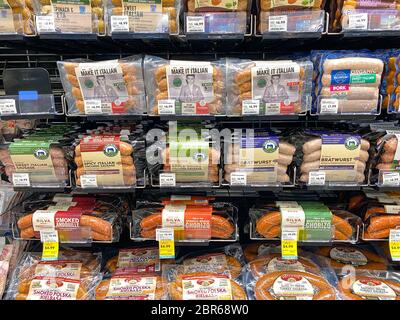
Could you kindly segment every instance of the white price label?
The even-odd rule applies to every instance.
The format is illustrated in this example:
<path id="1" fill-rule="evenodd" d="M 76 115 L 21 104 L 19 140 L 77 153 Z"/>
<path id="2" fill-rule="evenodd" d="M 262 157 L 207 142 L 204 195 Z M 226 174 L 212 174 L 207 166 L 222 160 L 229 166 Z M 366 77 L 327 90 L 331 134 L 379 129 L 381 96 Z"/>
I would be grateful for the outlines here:
<path id="1" fill-rule="evenodd" d="M 81 175 L 80 178 L 82 188 L 97 188 L 98 186 L 97 180 L 97 176 L 95 175 Z"/>
<path id="2" fill-rule="evenodd" d="M 397 262 L 400 261 L 400 229 L 390 229 L 389 240 L 389 246 L 391 257 L 392 260 Z"/>
<path id="3" fill-rule="evenodd" d="M 111 32 L 129 32 L 129 17 L 127 16 L 111 16 Z"/>
<path id="4" fill-rule="evenodd" d="M 287 32 L 287 25 L 288 19 L 287 15 L 282 15 L 278 16 L 270 16 L 269 19 L 269 32 Z"/>
<path id="5" fill-rule="evenodd" d="M 275 114 L 279 114 L 280 112 L 280 103 L 266 103 L 265 106 L 265 113 L 266 115 Z"/>
<path id="6" fill-rule="evenodd" d="M 173 99 L 167 99 L 165 100 L 159 100 L 158 103 L 158 114 L 161 115 L 174 115 L 175 113 L 175 100 Z"/>
<path id="7" fill-rule="evenodd" d="M 36 16 L 36 25 L 38 33 L 51 32 L 55 32 L 55 23 L 54 16 L 52 15 L 47 15 L 45 16 Z"/>
<path id="8" fill-rule="evenodd" d="M 357 14 L 348 14 L 348 27 L 349 29 L 366 30 L 368 29 L 368 13 L 359 13 Z"/>
<path id="9" fill-rule="evenodd" d="M 383 185 L 392 186 L 399 186 L 400 184 L 400 172 L 383 172 L 382 175 L 382 183 Z"/>
<path id="10" fill-rule="evenodd" d="M 30 186 L 30 182 L 29 175 L 28 173 L 13 173 L 12 177 L 13 185 L 16 187 L 28 187 Z"/>
<path id="11" fill-rule="evenodd" d="M 175 173 L 161 173 L 159 176 L 159 181 L 160 187 L 175 187 L 176 185 L 176 178 Z"/>
<path id="12" fill-rule="evenodd" d="M 40 241 L 43 242 L 59 242 L 58 233 L 58 231 L 56 230 L 53 230 L 49 231 L 40 231 Z"/>
<path id="13" fill-rule="evenodd" d="M 15 100 L 11 99 L 1 99 L 0 102 L 0 115 L 5 115 L 16 114 L 17 112 L 16 107 Z"/>
<path id="14" fill-rule="evenodd" d="M 187 32 L 200 33 L 204 33 L 205 31 L 205 17 L 203 16 L 187 16 L 186 19 L 186 26 Z"/>
<path id="15" fill-rule="evenodd" d="M 258 100 L 243 100 L 242 103 L 242 115 L 259 115 L 260 111 L 260 101 Z"/>
<path id="16" fill-rule="evenodd" d="M 245 186 L 247 183 L 247 176 L 245 172 L 232 172 L 231 175 L 230 180 L 231 185 L 240 185 Z"/>
<path id="17" fill-rule="evenodd" d="M 84 104 L 85 114 L 102 114 L 102 105 L 101 100 L 97 99 L 93 100 L 84 100 Z"/>
<path id="18" fill-rule="evenodd" d="M 338 109 L 339 103 L 338 99 L 321 99 L 320 106 L 320 114 L 336 114 L 338 113 Z"/>
<path id="19" fill-rule="evenodd" d="M 308 184 L 311 185 L 325 185 L 326 175 L 324 171 L 311 171 L 313 172 L 309 172 L 309 179 Z"/>
<path id="20" fill-rule="evenodd" d="M 156 230 L 156 241 L 165 240 L 174 240 L 174 229 L 172 228 L 159 228 L 157 229 Z"/>

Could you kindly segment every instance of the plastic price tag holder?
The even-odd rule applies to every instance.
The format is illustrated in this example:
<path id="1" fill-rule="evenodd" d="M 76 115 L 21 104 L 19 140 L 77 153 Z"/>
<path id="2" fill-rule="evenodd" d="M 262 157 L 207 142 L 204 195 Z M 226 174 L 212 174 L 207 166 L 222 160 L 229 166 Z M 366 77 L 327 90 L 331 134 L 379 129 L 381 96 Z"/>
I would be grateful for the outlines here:
<path id="1" fill-rule="evenodd" d="M 382 175 L 382 184 L 386 186 L 399 186 L 400 184 L 400 172 L 383 172 Z"/>
<path id="2" fill-rule="evenodd" d="M 392 229 L 390 230 L 389 241 L 389 246 L 391 257 L 392 260 L 397 262 L 400 261 L 400 229 Z"/>
<path id="3" fill-rule="evenodd" d="M 176 185 L 176 177 L 175 173 L 160 173 L 159 177 L 159 181 L 160 187 L 175 187 Z"/>
<path id="4" fill-rule="evenodd" d="M 18 187 L 29 187 L 31 186 L 30 182 L 29 175 L 28 173 L 13 173 L 12 177 L 13 185 L 13 186 Z"/>
<path id="5" fill-rule="evenodd" d="M 55 24 L 55 20 L 53 15 L 47 15 L 43 16 L 36 16 L 36 25 L 38 33 L 49 32 L 54 32 L 56 31 Z"/>
<path id="6" fill-rule="evenodd" d="M 41 231 L 40 234 L 41 242 L 43 243 L 42 260 L 48 261 L 51 260 L 58 260 L 59 246 L 58 231 L 54 230 L 49 230 L 51 231 Z"/>
<path id="7" fill-rule="evenodd" d="M 6 115 L 15 114 L 17 113 L 15 101 L 14 99 L 0 99 L 0 115 Z"/>
<path id="8" fill-rule="evenodd" d="M 247 185 L 247 176 L 245 172 L 232 172 L 231 175 L 230 180 L 231 180 L 230 182 L 232 186 L 243 186 Z"/>
<path id="9" fill-rule="evenodd" d="M 368 13 L 358 13 L 354 14 L 349 14 L 348 17 L 348 27 L 349 29 L 366 30 L 368 29 Z"/>
<path id="10" fill-rule="evenodd" d="M 102 108 L 102 104 L 100 99 L 94 99 L 92 100 L 84 100 L 84 106 L 85 114 L 101 114 L 103 113 Z"/>
<path id="11" fill-rule="evenodd" d="M 158 241 L 159 245 L 159 255 L 160 259 L 174 259 L 175 257 L 175 246 L 174 229 L 172 228 L 158 228 L 160 229 L 156 229 L 156 241 Z"/>
<path id="12" fill-rule="evenodd" d="M 111 32 L 129 32 L 129 17 L 127 16 L 111 16 Z"/>
<path id="13" fill-rule="evenodd" d="M 242 103 L 242 114 L 245 115 L 259 115 L 260 113 L 260 101 L 258 100 L 243 100 Z"/>
<path id="14" fill-rule="evenodd" d="M 22 101 L 34 101 L 38 100 L 39 96 L 37 91 L 19 91 L 19 100 Z"/>
<path id="15" fill-rule="evenodd" d="M 277 16 L 269 16 L 269 32 L 287 32 L 288 16 L 286 15 L 281 15 Z"/>
<path id="16" fill-rule="evenodd" d="M 186 26 L 187 32 L 200 33 L 204 33 L 205 31 L 205 17 L 203 16 L 187 16 L 186 19 Z"/>
<path id="17" fill-rule="evenodd" d="M 324 171 L 313 171 L 309 172 L 309 179 L 308 184 L 311 185 L 325 185 L 326 175 Z"/>
<path id="18" fill-rule="evenodd" d="M 161 115 L 174 115 L 175 113 L 175 100 L 173 99 L 167 99 L 165 100 L 159 100 L 158 103 L 158 114 Z"/>
<path id="19" fill-rule="evenodd" d="M 81 175 L 80 180 L 81 180 L 81 184 L 82 188 L 97 188 L 98 186 L 97 179 L 97 175 Z"/>
<path id="20" fill-rule="evenodd" d="M 282 259 L 287 259 L 289 260 L 298 258 L 298 253 L 297 249 L 298 239 L 299 230 L 296 228 L 287 228 L 282 230 L 281 235 L 281 243 Z"/>
<path id="21" fill-rule="evenodd" d="M 321 99 L 320 106 L 320 114 L 337 114 L 338 112 L 338 107 L 339 103 L 338 99 Z"/>

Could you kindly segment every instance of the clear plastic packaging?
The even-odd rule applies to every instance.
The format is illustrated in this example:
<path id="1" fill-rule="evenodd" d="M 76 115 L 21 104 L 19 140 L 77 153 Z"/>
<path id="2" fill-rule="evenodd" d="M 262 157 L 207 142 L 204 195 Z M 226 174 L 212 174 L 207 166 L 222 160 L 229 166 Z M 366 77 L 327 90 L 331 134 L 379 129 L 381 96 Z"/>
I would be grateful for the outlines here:
<path id="1" fill-rule="evenodd" d="M 35 34 L 34 11 L 32 0 L 4 0 L 0 6 L 2 13 L 0 17 L 0 34 L 18 34 L 33 35 Z"/>
<path id="2" fill-rule="evenodd" d="M 348 32 L 352 33 L 373 32 L 384 32 L 400 30 L 400 16 L 399 18 L 400 11 L 396 8 L 390 9 L 368 8 L 362 9 L 342 9 L 341 24 L 342 28 L 342 32 L 346 33 Z M 394 1 L 393 4 L 397 4 Z"/>
<path id="3" fill-rule="evenodd" d="M 95 62 L 82 59 L 78 59 L 67 61 L 58 61 L 57 63 L 68 106 L 67 115 L 73 116 L 82 115 L 101 115 L 105 116 L 114 115 L 140 115 L 145 113 L 146 109 L 145 95 L 142 68 L 142 60 L 141 56 L 132 56 L 116 60 Z"/>
<path id="4" fill-rule="evenodd" d="M 281 251 L 280 246 L 280 242 L 276 241 L 277 242 L 269 241 L 267 242 L 253 242 L 244 246 L 244 251 L 243 249 L 245 259 L 247 263 L 248 263 L 264 255 L 267 255 L 271 253 L 280 253 Z"/>
<path id="5" fill-rule="evenodd" d="M 311 62 L 307 60 L 257 61 L 238 59 L 227 59 L 227 114 L 232 115 L 241 116 L 250 115 L 254 116 L 261 115 L 289 115 L 305 113 L 311 106 L 312 75 L 313 66 Z"/>

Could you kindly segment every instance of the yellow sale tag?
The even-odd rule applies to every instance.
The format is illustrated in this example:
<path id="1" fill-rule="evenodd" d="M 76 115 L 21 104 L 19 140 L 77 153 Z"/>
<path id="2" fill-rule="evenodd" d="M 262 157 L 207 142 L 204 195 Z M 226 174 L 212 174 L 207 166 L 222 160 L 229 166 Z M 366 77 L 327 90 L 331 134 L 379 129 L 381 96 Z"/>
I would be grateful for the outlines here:
<path id="1" fill-rule="evenodd" d="M 59 243 L 57 242 L 44 242 L 43 245 L 42 260 L 58 260 L 59 247 Z"/>
<path id="2" fill-rule="evenodd" d="M 159 255 L 160 259 L 171 259 L 175 258 L 175 246 L 174 233 L 174 229 L 172 228 L 159 228 L 161 229 L 156 229 L 156 239 L 159 243 Z"/>
<path id="3" fill-rule="evenodd" d="M 298 230 L 296 229 L 289 229 L 285 230 L 286 229 L 282 230 L 281 239 L 281 245 L 282 259 L 297 259 L 298 257 L 297 242 L 298 244 L 297 238 L 298 240 Z"/>
<path id="4" fill-rule="evenodd" d="M 389 247 L 392 261 L 400 261 L 400 229 L 392 229 L 390 230 L 389 243 Z"/>

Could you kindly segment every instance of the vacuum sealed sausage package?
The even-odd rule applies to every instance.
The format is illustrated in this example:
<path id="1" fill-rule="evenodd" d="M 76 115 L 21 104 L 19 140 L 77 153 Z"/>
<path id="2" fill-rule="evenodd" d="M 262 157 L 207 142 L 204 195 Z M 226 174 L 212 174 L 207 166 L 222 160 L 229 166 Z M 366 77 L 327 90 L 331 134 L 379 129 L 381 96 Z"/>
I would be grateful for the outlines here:
<path id="1" fill-rule="evenodd" d="M 227 115 L 280 115 L 301 114 L 306 112 L 311 107 L 312 74 L 313 67 L 311 61 L 305 60 L 291 61 L 293 60 L 271 61 L 257 61 L 237 59 L 227 59 Z"/>
<path id="2" fill-rule="evenodd" d="M 81 59 L 76 59 L 68 61 L 58 61 L 57 64 L 68 107 L 67 115 L 112 115 L 135 114 L 141 114 L 145 113 L 146 107 L 142 69 L 142 56 L 132 56 L 116 60 L 112 60 L 97 62 Z"/>
<path id="3" fill-rule="evenodd" d="M 143 36 L 149 35 L 150 37 L 156 34 L 179 34 L 179 17 L 181 10 L 181 1 L 175 0 L 170 0 L 166 1 L 156 0 L 141 1 L 135 0 L 107 0 L 107 10 L 109 18 L 108 32 L 110 36 L 117 33 L 137 33 Z"/>
<path id="4" fill-rule="evenodd" d="M 105 3 L 101 0 L 81 0 L 72 2 L 67 0 L 28 0 L 31 1 L 35 10 L 36 18 L 36 26 L 38 34 L 47 33 L 54 33 L 89 34 L 96 34 L 105 35 Z"/>
<path id="5" fill-rule="evenodd" d="M 153 56 L 145 56 L 144 61 L 144 73 L 147 96 L 148 115 L 169 115 L 173 114 L 182 115 L 225 115 L 225 60 L 209 61 L 187 61 L 167 60 Z"/>
<path id="6" fill-rule="evenodd" d="M 36 32 L 35 28 L 34 15 L 34 6 L 32 0 L 3 0 L 0 4 L 0 8 L 2 13 L 0 17 L 0 35 L 4 34 L 34 35 Z"/>
<path id="7" fill-rule="evenodd" d="M 293 166 L 291 166 L 296 148 L 291 144 L 287 142 L 285 136 L 277 132 L 266 131 L 261 129 L 249 132 L 245 132 L 241 130 L 233 130 L 231 141 L 224 141 L 224 181 L 232 186 L 239 185 L 257 186 L 274 185 L 289 185 L 291 180 Z"/>
<path id="8" fill-rule="evenodd" d="M 280 245 L 279 241 L 268 241 L 264 242 L 254 242 L 247 244 L 243 246 L 243 251 L 246 262 L 248 263 L 264 255 L 267 255 L 281 252 Z"/>

